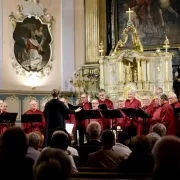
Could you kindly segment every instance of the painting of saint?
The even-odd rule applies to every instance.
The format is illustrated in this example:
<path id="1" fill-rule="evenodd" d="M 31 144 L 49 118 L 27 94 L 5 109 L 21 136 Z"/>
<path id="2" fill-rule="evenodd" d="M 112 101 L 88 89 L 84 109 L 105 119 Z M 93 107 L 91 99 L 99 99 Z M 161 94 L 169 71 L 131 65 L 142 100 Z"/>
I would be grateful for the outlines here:
<path id="1" fill-rule="evenodd" d="M 15 29 L 13 36 L 14 40 L 15 40 L 14 51 L 15 56 L 17 61 L 25 70 L 30 71 L 39 71 L 47 64 L 51 57 L 51 48 L 50 44 L 52 40 L 49 30 L 47 25 L 41 23 L 39 19 L 36 19 L 33 17 L 29 18 L 27 18 L 21 23 L 18 22 Z"/>
<path id="2" fill-rule="evenodd" d="M 180 11 L 180 2 L 177 0 L 117 0 L 117 10 L 118 18 L 117 16 L 118 22 L 118 35 L 119 39 L 121 38 L 123 29 L 126 26 L 128 18 L 128 14 L 125 12 L 130 8 L 134 11 L 131 16 L 132 16 L 132 21 L 136 28 L 140 39 L 144 47 L 149 47 L 161 45 L 164 43 L 165 37 L 166 36 L 167 36 L 169 40 L 171 45 L 174 45 L 174 47 L 178 46 L 179 43 L 180 45 L 180 19 L 179 15 Z"/>

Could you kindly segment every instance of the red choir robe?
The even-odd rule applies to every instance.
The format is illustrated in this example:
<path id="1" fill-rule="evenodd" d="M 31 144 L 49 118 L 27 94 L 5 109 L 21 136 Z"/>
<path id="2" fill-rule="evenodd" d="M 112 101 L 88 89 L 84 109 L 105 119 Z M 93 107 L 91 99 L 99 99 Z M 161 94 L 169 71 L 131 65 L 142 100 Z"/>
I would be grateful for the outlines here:
<path id="1" fill-rule="evenodd" d="M 36 109 L 35 111 L 29 110 L 24 113 L 25 114 L 41 114 L 42 116 L 42 122 L 33 122 L 32 125 L 32 131 L 38 131 L 43 128 L 45 128 L 45 120 L 44 115 L 42 111 Z M 31 123 L 23 123 L 22 126 L 23 130 L 28 134 L 29 133 L 31 133 Z"/>
<path id="2" fill-rule="evenodd" d="M 143 119 L 142 118 L 138 118 L 137 133 L 137 135 L 145 135 L 144 132 Z M 154 110 L 154 108 L 151 103 L 149 106 L 144 106 L 142 109 L 150 115 L 153 116 Z M 146 121 L 146 127 L 149 127 L 150 122 L 151 118 L 147 118 Z"/>
<path id="3" fill-rule="evenodd" d="M 175 135 L 175 124 L 174 111 L 172 105 L 171 105 L 167 102 L 168 103 L 164 103 L 161 108 L 160 115 L 160 123 L 164 124 L 166 126 L 167 132 L 166 134 L 169 135 Z"/>
<path id="4" fill-rule="evenodd" d="M 99 104 L 106 104 L 107 108 L 110 109 L 114 109 L 114 105 L 112 101 L 108 99 L 106 99 L 103 101 L 99 99 Z M 110 129 L 111 125 L 111 119 L 104 119 L 104 126 L 103 124 L 104 130 L 109 129 Z"/>
<path id="5" fill-rule="evenodd" d="M 104 131 L 103 121 L 104 121 L 103 117 L 100 111 L 101 117 L 101 118 L 94 119 L 90 119 L 89 123 L 92 122 L 98 122 L 99 123 L 101 127 L 101 131 Z M 101 111 L 99 109 L 96 110 Z"/>
<path id="6" fill-rule="evenodd" d="M 180 136 L 180 117 L 175 117 L 175 124 L 176 134 L 179 138 Z M 180 108 L 180 103 L 178 102 L 176 102 L 172 104 L 173 108 Z"/>
<path id="7" fill-rule="evenodd" d="M 127 122 L 127 117 L 124 113 L 120 108 L 118 108 L 121 113 L 123 117 L 122 118 L 118 118 L 116 119 L 116 123 L 115 124 L 117 129 L 117 126 L 120 126 L 122 128 L 120 129 L 125 129 Z"/>
<path id="8" fill-rule="evenodd" d="M 133 108 L 138 109 L 136 108 L 141 107 L 141 102 L 135 98 L 131 101 L 128 99 L 125 101 L 125 108 Z M 133 118 L 131 121 L 128 117 L 126 127 L 128 127 L 132 125 L 136 127 L 137 127 L 137 118 Z"/>
<path id="9" fill-rule="evenodd" d="M 92 106 L 90 102 L 85 102 L 87 103 L 81 103 L 77 105 L 79 106 L 83 106 L 83 110 L 87 110 L 92 109 Z M 88 120 L 78 121 L 77 119 L 76 124 L 77 122 L 76 126 L 80 126 L 78 125 L 83 126 L 84 126 L 86 130 L 88 125 Z"/>
<path id="10" fill-rule="evenodd" d="M 160 123 L 160 117 L 161 107 L 159 106 L 160 107 L 156 107 L 154 110 L 154 112 L 152 118 L 150 120 L 150 124 L 149 133 L 153 132 L 152 131 L 152 126 L 155 124 Z"/>

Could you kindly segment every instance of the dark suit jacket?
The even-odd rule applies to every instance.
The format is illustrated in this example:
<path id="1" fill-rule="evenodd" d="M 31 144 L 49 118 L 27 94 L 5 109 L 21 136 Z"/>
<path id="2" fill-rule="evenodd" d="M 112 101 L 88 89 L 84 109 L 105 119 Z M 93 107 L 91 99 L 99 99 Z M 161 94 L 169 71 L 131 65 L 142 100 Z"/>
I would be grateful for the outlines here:
<path id="1" fill-rule="evenodd" d="M 102 143 L 100 141 L 96 140 L 90 140 L 90 141 L 86 143 L 81 147 L 80 146 L 79 154 L 80 160 L 79 158 L 80 162 L 80 165 L 86 164 L 88 159 L 88 155 L 91 153 L 99 151 L 102 147 Z"/>

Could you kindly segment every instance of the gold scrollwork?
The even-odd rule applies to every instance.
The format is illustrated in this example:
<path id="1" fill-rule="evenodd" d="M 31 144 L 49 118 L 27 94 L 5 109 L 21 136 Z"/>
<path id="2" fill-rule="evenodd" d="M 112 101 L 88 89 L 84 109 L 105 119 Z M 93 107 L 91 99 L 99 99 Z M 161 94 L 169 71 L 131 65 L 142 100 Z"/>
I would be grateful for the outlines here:
<path id="1" fill-rule="evenodd" d="M 51 32 L 52 28 L 55 23 L 55 20 L 53 16 L 49 15 L 46 8 L 42 8 L 44 7 L 40 4 L 40 1 L 29 1 L 25 0 L 25 2 L 20 5 L 17 5 L 17 11 L 16 13 L 12 12 L 11 13 L 9 16 L 13 31 L 16 29 L 17 23 L 23 23 L 23 21 L 27 18 L 35 17 L 35 19 L 38 19 L 41 23 L 43 25 L 47 25 L 48 30 L 52 40 L 52 36 Z M 17 60 L 17 56 L 16 58 L 14 54 L 12 57 L 12 64 L 15 69 L 16 73 L 17 74 L 22 75 L 28 77 L 32 75 L 33 72 L 38 78 L 41 78 L 48 75 L 49 75 L 52 68 L 53 61 L 52 56 L 52 51 L 51 42 L 49 43 L 50 47 L 50 56 L 48 61 L 46 65 L 42 66 L 42 69 L 35 71 L 28 70 L 22 67 L 21 63 Z"/>

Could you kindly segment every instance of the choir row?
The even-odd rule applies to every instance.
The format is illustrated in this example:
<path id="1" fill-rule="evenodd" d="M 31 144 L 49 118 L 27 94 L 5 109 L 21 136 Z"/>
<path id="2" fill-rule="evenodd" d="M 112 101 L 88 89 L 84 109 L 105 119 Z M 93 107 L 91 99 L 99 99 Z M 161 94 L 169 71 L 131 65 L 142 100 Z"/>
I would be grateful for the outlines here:
<path id="1" fill-rule="evenodd" d="M 177 118 L 176 120 L 174 116 L 174 111 L 173 107 L 180 107 L 180 102 L 179 104 L 175 94 L 171 91 L 168 95 L 164 94 L 162 88 L 156 88 L 155 95 L 153 100 L 148 96 L 146 95 L 143 97 L 141 102 L 135 98 L 135 90 L 129 90 L 128 95 L 128 99 L 119 98 L 119 104 L 118 108 L 121 113 L 124 117 L 113 119 L 113 124 L 111 119 L 106 119 L 102 116 L 102 118 L 79 121 L 74 114 L 68 114 L 69 118 L 64 120 L 67 123 L 73 123 L 78 130 L 81 131 L 80 134 L 85 134 L 87 126 L 90 121 L 97 121 L 101 126 L 102 131 L 106 129 L 115 128 L 120 128 L 124 130 L 128 131 L 131 136 L 135 136 L 136 134 L 140 135 L 151 132 L 152 126 L 157 123 L 161 123 L 165 125 L 167 130 L 167 135 L 174 135 L 180 133 L 180 125 Z M 82 109 L 86 110 L 92 109 L 95 110 L 99 110 L 99 105 L 104 104 L 106 105 L 108 109 L 115 109 L 112 101 L 106 98 L 105 91 L 100 89 L 98 99 L 94 99 L 90 102 L 88 102 L 88 94 L 84 93 L 81 94 L 81 103 L 77 105 L 84 107 Z M 45 120 L 43 112 L 37 109 L 37 102 L 34 100 L 30 102 L 30 109 L 23 114 L 42 114 L 42 122 L 34 122 L 31 127 L 31 123 L 23 123 L 22 127 L 26 133 L 30 133 L 32 131 L 38 131 L 45 128 Z M 140 107 L 150 115 L 151 115 L 151 118 L 146 119 L 146 126 L 143 126 L 143 118 L 130 118 L 123 113 L 122 108 L 134 108 L 136 109 Z M 0 113 L 7 113 L 7 104 L 0 100 Z M 9 125 L 5 123 L 0 123 L 0 132 L 3 133 Z M 68 103 L 65 97 L 60 99 L 67 107 Z M 146 132 L 144 128 L 148 129 Z"/>

